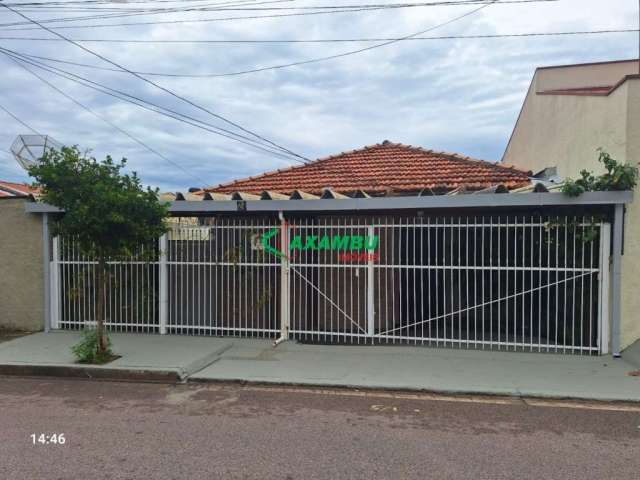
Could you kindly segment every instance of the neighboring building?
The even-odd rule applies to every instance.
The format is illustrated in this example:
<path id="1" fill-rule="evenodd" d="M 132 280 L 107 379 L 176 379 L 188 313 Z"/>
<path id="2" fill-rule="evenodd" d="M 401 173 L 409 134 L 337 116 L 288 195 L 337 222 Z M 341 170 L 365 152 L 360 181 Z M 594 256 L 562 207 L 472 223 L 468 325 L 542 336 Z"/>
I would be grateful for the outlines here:
<path id="1" fill-rule="evenodd" d="M 602 172 L 596 150 L 601 147 L 619 161 L 637 164 L 640 159 L 640 66 L 637 60 L 537 68 L 502 161 L 538 172 L 548 167 L 557 167 L 557 173 L 562 177 L 577 177 L 582 169 Z M 640 310 L 640 277 L 637 273 L 640 268 L 640 207 L 637 201 L 628 208 L 626 216 L 622 290 L 623 303 L 622 310 L 623 348 L 640 338 L 640 320 L 637 315 Z"/>
<path id="2" fill-rule="evenodd" d="M 0 180 L 0 198 L 22 197 L 26 197 L 37 194 L 37 190 L 25 184 L 3 181 Z"/>
<path id="3" fill-rule="evenodd" d="M 347 196 L 388 196 L 450 193 L 455 190 L 477 191 L 499 186 L 508 191 L 530 185 L 529 171 L 507 165 L 479 160 L 453 153 L 439 152 L 385 141 L 378 144 L 317 160 L 306 164 L 283 169 L 205 189 L 205 193 L 230 194 L 239 192 L 256 195 L 272 193 L 289 196 L 297 192 L 317 197 L 328 191 Z"/>

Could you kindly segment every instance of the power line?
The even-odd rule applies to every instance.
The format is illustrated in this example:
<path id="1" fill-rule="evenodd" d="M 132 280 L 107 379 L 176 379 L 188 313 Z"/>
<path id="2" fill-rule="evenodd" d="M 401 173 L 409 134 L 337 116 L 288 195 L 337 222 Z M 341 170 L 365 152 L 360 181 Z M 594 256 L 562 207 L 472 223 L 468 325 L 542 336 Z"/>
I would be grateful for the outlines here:
<path id="1" fill-rule="evenodd" d="M 484 39 L 530 37 L 563 36 L 570 36 L 627 33 L 633 33 L 640 32 L 640 28 L 630 28 L 626 29 L 611 29 L 559 32 L 535 32 L 504 34 L 451 35 L 443 36 L 414 37 L 406 39 L 395 37 L 340 38 L 326 39 L 245 39 L 228 40 L 224 39 L 182 40 L 159 39 L 155 40 L 139 39 L 96 39 L 74 38 L 74 41 L 84 43 L 114 43 L 137 44 L 290 44 L 354 43 L 364 43 L 396 40 L 405 41 L 422 41 L 468 39 Z M 15 41 L 65 41 L 58 38 L 32 37 L 0 37 L 0 40 Z M 53 61 L 61 61 L 43 57 L 37 57 Z M 91 65 L 83 64 L 77 66 L 97 67 Z M 28 56 L 37 56 L 24 54 Z"/>
<path id="2" fill-rule="evenodd" d="M 553 32 L 510 34 L 464 35 L 460 35 L 429 37 L 416 37 L 408 39 L 391 38 L 365 39 L 348 39 L 305 40 L 294 41 L 281 40 L 265 41 L 261 43 L 290 43 L 363 42 L 389 41 L 396 40 L 400 41 L 417 40 L 437 40 L 470 39 L 514 38 L 531 37 L 537 37 L 604 34 L 619 33 L 631 33 L 640 32 L 640 29 L 624 29 L 622 30 L 607 30 L 587 31 L 565 32 Z M 118 69 L 71 61 L 14 51 L 14 52 L 26 57 L 57 63 L 105 71 L 109 71 L 119 73 L 128 73 Z M 181 74 L 158 72 L 136 71 L 134 72 L 140 75 L 164 77 L 189 78 L 207 78 L 234 75 L 238 73 Z M 263 68 L 246 71 L 240 73 L 252 73 L 256 71 L 263 71 L 273 69 L 283 68 L 287 66 L 294 66 L 300 64 L 298 61 L 294 63 Z M 0 41 L 7 39 L 0 37 Z M 177 42 L 185 43 L 182 40 Z"/>
<path id="3" fill-rule="evenodd" d="M 173 161 L 127 131 L 118 126 L 89 107 L 85 105 L 50 82 L 15 59 L 10 57 L 17 65 L 29 73 L 72 102 L 91 114 L 140 145 L 147 150 L 164 160 L 168 163 L 178 168 L 189 176 L 201 182 L 201 178 L 189 172 L 181 165 Z"/>
<path id="4" fill-rule="evenodd" d="M 174 97 L 218 119 L 279 149 L 287 153 L 304 161 L 310 160 L 290 150 L 234 122 L 219 114 L 217 114 L 206 108 L 132 71 L 126 68 L 102 55 L 66 37 L 60 33 L 56 32 L 25 15 L 1 3 L 4 7 L 56 36 L 65 40 L 79 48 L 116 67 L 128 72 L 137 78 Z M 480 7 L 484 9 L 487 5 Z"/>
<path id="5" fill-rule="evenodd" d="M 443 23 L 433 26 L 419 32 L 366 47 L 337 54 L 293 62 L 232 72 L 204 74 L 173 74 L 153 72 L 138 72 L 127 69 L 95 53 L 82 45 L 70 40 L 70 42 L 108 62 L 118 67 L 119 70 L 109 69 L 115 71 L 120 72 L 124 71 L 134 75 L 155 86 L 157 85 L 141 75 L 183 78 L 216 78 L 234 76 L 238 76 L 247 74 L 287 68 L 321 62 L 345 57 L 361 53 L 386 46 L 422 35 L 426 33 L 453 23 L 473 14 L 493 4 L 498 2 L 498 0 L 494 0 L 490 3 L 484 4 L 479 7 L 447 21 Z M 86 65 L 63 61 L 63 63 L 69 63 L 86 67 L 104 69 L 104 67 Z M 67 38 L 55 32 L 51 32 L 63 38 Z M 158 87 L 164 89 L 164 87 Z"/>
<path id="6" fill-rule="evenodd" d="M 40 135 L 40 133 L 27 123 L 14 114 L 5 107 L 1 105 L 0 104 L 0 109 L 1 109 L 15 120 L 28 129 L 38 135 Z"/>
<path id="7" fill-rule="evenodd" d="M 138 22 L 120 23 L 110 23 L 58 26 L 51 27 L 56 30 L 65 29 L 92 28 L 121 27 L 151 25 L 213 22 L 237 20 L 280 18 L 330 14 L 376 10 L 382 10 L 382 8 L 373 9 L 369 8 L 357 9 L 337 10 L 313 12 L 305 12 L 281 14 L 261 15 L 234 17 L 221 17 L 198 19 L 192 19 Z M 515 4 L 555 2 L 560 0 L 503 0 L 500 4 Z M 459 1 L 454 5 L 480 4 L 490 5 L 496 2 L 489 0 L 468 0 L 466 1 Z M 4 30 L 6 31 L 22 31 L 37 30 L 37 28 L 31 27 L 22 27 L 18 28 L 10 28 Z M 15 9 L 14 12 L 19 13 Z"/>
<path id="8" fill-rule="evenodd" d="M 206 131 L 238 142 L 281 158 L 291 160 L 291 157 L 278 150 L 273 150 L 262 144 L 257 144 L 255 140 L 184 114 L 171 110 L 139 97 L 112 88 L 64 70 L 22 57 L 14 51 L 0 47 L 0 52 L 14 59 L 74 82 L 94 90 L 132 104 L 144 109 Z M 296 158 L 292 159 L 304 163 Z"/>
<path id="9" fill-rule="evenodd" d="M 231 7 L 245 6 L 247 3 L 234 3 L 227 2 L 223 3 L 214 3 L 198 7 L 194 6 L 180 7 L 143 9 L 135 11 L 117 10 L 124 13 L 113 13 L 109 14 L 54 18 L 41 20 L 40 23 L 63 23 L 87 20 L 95 20 L 117 18 L 123 18 L 137 16 L 143 16 L 172 13 L 185 13 L 199 11 L 213 11 L 254 10 L 251 8 L 233 8 Z M 8 27 L 24 25 L 29 25 L 31 22 L 12 22 L 0 24 L 0 27 Z M 254 5 L 268 4 L 286 2 L 291 0 L 271 0 L 251 4 Z M 16 11 L 25 11 L 25 9 L 20 8 L 16 8 Z M 485 0 L 472 0 L 475 1 L 487 1 Z M 218 5 L 226 5 L 221 7 Z"/>

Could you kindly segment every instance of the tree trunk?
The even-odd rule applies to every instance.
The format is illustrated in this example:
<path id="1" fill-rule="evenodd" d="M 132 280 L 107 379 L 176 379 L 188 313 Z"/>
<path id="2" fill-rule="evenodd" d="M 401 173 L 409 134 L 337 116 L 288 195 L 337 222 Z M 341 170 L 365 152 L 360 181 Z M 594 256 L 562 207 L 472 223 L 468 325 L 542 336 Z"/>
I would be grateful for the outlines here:
<path id="1" fill-rule="evenodd" d="M 105 335 L 104 332 L 104 311 L 106 296 L 106 291 L 107 267 L 106 262 L 103 258 L 98 261 L 97 284 L 97 290 L 98 294 L 97 303 L 96 321 L 97 347 L 97 354 L 100 355 L 105 353 L 107 348 Z"/>

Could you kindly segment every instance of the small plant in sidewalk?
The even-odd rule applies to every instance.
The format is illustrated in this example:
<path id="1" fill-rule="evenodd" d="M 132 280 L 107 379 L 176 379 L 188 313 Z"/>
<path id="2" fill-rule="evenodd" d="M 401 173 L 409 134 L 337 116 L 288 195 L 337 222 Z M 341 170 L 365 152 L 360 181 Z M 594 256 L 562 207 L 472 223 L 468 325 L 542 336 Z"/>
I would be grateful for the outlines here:
<path id="1" fill-rule="evenodd" d="M 593 191 L 618 191 L 633 190 L 637 184 L 638 180 L 638 168 L 628 163 L 622 164 L 611 157 L 607 152 L 602 149 L 598 149 L 599 157 L 598 161 L 603 164 L 606 171 L 604 174 L 597 176 L 586 170 L 580 171 L 580 178 L 576 180 L 568 178 L 562 186 L 562 192 L 569 196 L 576 197 L 586 192 Z"/>
<path id="2" fill-rule="evenodd" d="M 82 333 L 82 337 L 80 342 L 72 347 L 72 352 L 75 356 L 78 363 L 93 364 L 102 364 L 107 363 L 118 357 L 111 351 L 111 340 L 105 332 L 104 336 L 105 348 L 101 352 L 98 347 L 99 343 L 97 331 L 96 329 L 85 329 Z"/>
<path id="3" fill-rule="evenodd" d="M 143 188 L 136 173 L 126 174 L 122 172 L 126 164 L 126 158 L 116 163 L 109 155 L 102 162 L 83 153 L 76 147 L 64 147 L 59 151 L 50 149 L 40 161 L 29 169 L 29 173 L 35 180 L 34 185 L 42 191 L 41 201 L 60 208 L 63 212 L 52 226 L 52 234 L 75 239 L 81 254 L 96 261 L 96 286 L 95 329 L 84 334 L 82 342 L 73 348 L 86 359 L 92 358 L 85 350 L 95 348 L 94 361 L 109 357 L 109 343 L 104 326 L 108 286 L 113 278 L 113 262 L 124 261 L 135 254 L 137 259 L 141 259 L 141 246 L 157 242 L 158 238 L 167 231 L 168 204 L 159 201 L 157 189 Z M 156 253 L 150 249 L 142 249 L 152 255 Z"/>

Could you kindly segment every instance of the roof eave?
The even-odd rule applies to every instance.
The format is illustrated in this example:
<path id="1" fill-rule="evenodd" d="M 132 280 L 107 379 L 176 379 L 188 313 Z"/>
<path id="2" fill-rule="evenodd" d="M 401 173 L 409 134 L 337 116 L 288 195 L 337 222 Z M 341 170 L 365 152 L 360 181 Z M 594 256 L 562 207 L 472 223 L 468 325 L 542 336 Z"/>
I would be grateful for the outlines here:
<path id="1" fill-rule="evenodd" d="M 480 195 L 449 195 L 427 196 L 358 198 L 313 200 L 276 200 L 266 201 L 260 200 L 240 201 L 175 201 L 170 203 L 170 213 L 174 215 L 221 214 L 241 211 L 246 213 L 291 212 L 330 212 L 400 210 L 407 209 L 433 210 L 469 208 L 522 207 L 560 207 L 628 204 L 633 201 L 633 191 L 620 191 L 618 192 L 588 192 L 576 197 L 571 197 L 561 193 L 484 194 Z M 29 213 L 62 213 L 60 209 L 43 203 L 29 202 L 24 209 Z"/>

